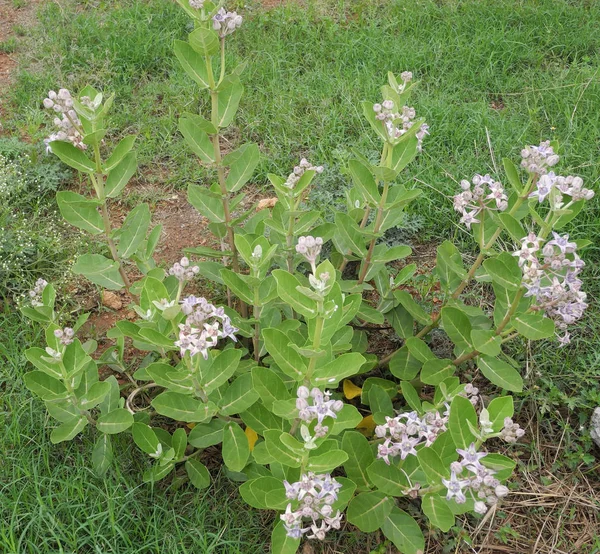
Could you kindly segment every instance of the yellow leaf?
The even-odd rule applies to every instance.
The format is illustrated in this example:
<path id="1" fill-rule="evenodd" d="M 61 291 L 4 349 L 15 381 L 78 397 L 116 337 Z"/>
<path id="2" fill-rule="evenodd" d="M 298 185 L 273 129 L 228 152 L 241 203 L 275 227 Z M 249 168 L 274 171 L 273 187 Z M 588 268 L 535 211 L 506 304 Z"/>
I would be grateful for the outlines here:
<path id="1" fill-rule="evenodd" d="M 258 440 L 258 436 L 256 432 L 252 429 L 250 427 L 246 427 L 245 432 L 249 445 L 250 452 L 251 451 L 253 451 L 255 444 Z"/>
<path id="2" fill-rule="evenodd" d="M 343 388 L 344 396 L 348 399 L 352 399 L 357 397 L 361 395 L 362 389 L 347 379 L 343 381 Z"/>
<path id="3" fill-rule="evenodd" d="M 363 420 L 355 428 L 365 435 L 372 435 L 376 426 L 376 424 L 373 419 L 373 415 L 372 414 L 363 418 Z"/>
<path id="4" fill-rule="evenodd" d="M 190 429 L 193 429 L 196 425 L 196 423 L 187 423 L 186 426 L 187 427 Z"/>

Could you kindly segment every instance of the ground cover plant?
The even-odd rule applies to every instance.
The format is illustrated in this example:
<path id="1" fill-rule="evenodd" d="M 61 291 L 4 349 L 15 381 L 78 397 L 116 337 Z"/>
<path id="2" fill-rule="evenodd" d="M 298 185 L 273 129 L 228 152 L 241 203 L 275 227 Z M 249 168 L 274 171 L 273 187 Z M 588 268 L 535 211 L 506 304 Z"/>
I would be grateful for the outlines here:
<path id="1" fill-rule="evenodd" d="M 419 496 L 419 484 L 424 490 L 423 509 L 433 524 L 445 530 L 452 515 L 440 505 L 445 494 L 450 497 L 449 506 L 459 513 L 462 488 L 471 488 L 463 467 L 478 467 L 480 455 L 471 450 L 464 435 L 478 440 L 475 443 L 500 432 L 487 419 L 494 413 L 491 405 L 484 411 L 477 402 L 477 413 L 462 395 L 478 396 L 472 387 L 465 389 L 452 377 L 453 367 L 476 358 L 483 374 L 502 388 L 518 390 L 523 386 L 510 362 L 491 361 L 499 352 L 499 337 L 512 325 L 529 339 L 553 335 L 549 319 L 534 315 L 542 307 L 562 323 L 565 315 L 553 311 L 554 301 L 528 283 L 528 288 L 521 288 L 521 265 L 529 272 L 548 268 L 533 266 L 539 244 L 574 214 L 560 211 L 559 190 L 584 197 L 591 196 L 573 179 L 548 182 L 553 177 L 539 177 L 544 168 L 538 165 L 528 180 L 517 182 L 518 171 L 510 162 L 505 162 L 510 184 L 518 189 L 510 194 L 494 178 L 476 175 L 471 183 L 462 183 L 463 191 L 456 194 L 455 207 L 460 211 L 467 226 L 472 225 L 476 242 L 482 248 L 469 273 L 449 241 L 439 246 L 437 276 L 451 303 L 440 314 L 424 310 L 401 288 L 409 281 L 415 268 L 406 264 L 397 275 L 398 266 L 392 267 L 393 284 L 385 264 L 409 254 L 405 246 L 397 245 L 391 251 L 375 240 L 382 240 L 386 225 L 399 221 L 406 204 L 418 194 L 399 185 L 391 185 L 402 165 L 409 162 L 418 150 L 426 129 L 410 110 L 402 114 L 406 127 L 386 126 L 378 121 L 398 122 L 402 118 L 392 114 L 403 105 L 405 88 L 411 81 L 405 73 L 404 79 L 393 77 L 383 91 L 385 101 L 364 106 L 364 113 L 385 143 L 381 165 L 355 151 L 348 156 L 348 168 L 355 187 L 347 192 L 346 212 L 337 213 L 332 223 L 307 210 L 299 217 L 308 190 L 318 191 L 318 174 L 313 185 L 308 181 L 321 171 L 304 160 L 288 178 L 270 176 L 279 201 L 271 212 L 235 213 L 240 199 L 231 194 L 250 177 L 258 162 L 258 152 L 250 143 L 228 154 L 221 166 L 217 158 L 221 144 L 215 123 L 226 124 L 241 92 L 239 76 L 236 70 L 221 89 L 203 80 L 203 63 L 195 58 L 192 38 L 189 46 L 177 42 L 177 55 L 203 87 L 214 89 L 211 122 L 188 112 L 178 122 L 184 137 L 198 157 L 216 169 L 217 187 L 189 186 L 190 201 L 212 222 L 211 227 L 225 249 L 213 251 L 205 247 L 188 252 L 190 256 L 225 258 L 230 269 L 222 269 L 222 264 L 213 262 L 189 262 L 187 258 L 172 267 L 170 276 L 154 266 L 151 255 L 155 241 L 149 231 L 149 207 L 141 203 L 125 220 L 120 230 L 105 232 L 113 240 L 97 253 L 83 255 L 74 268 L 100 285 L 115 289 L 126 286 L 137 303 L 136 311 L 142 319 L 135 322 L 118 324 L 110 336 L 118 341 L 116 348 L 105 351 L 100 359 L 118 372 L 127 368 L 124 336 L 133 339 L 139 350 L 151 352 L 134 377 L 140 381 L 151 378 L 151 386 L 133 388 L 127 403 L 115 409 L 116 394 L 107 385 L 115 389 L 116 378 L 96 383 L 89 357 L 84 356 L 89 381 L 84 379 L 77 391 L 69 378 L 81 379 L 81 367 L 72 366 L 73 374 L 62 378 L 73 389 L 66 404 L 63 397 L 48 397 L 50 410 L 68 420 L 53 433 L 53 440 L 69 438 L 89 421 L 102 431 L 94 451 L 96 470 L 101 472 L 109 459 L 112 431 L 128 428 L 134 420 L 127 413 L 135 412 L 136 421 L 131 428 L 135 443 L 157 461 L 145 477 L 153 481 L 185 464 L 190 480 L 201 487 L 207 484 L 207 473 L 196 457 L 202 455 L 203 441 L 192 443 L 192 434 L 206 436 L 206 431 L 215 426 L 217 435 L 225 429 L 231 433 L 229 444 L 223 439 L 223 451 L 228 474 L 233 479 L 249 479 L 242 485 L 242 497 L 255 507 L 287 509 L 272 541 L 283 549 L 296 546 L 282 531 L 286 526 L 290 535 L 307 533 L 321 539 L 327 528 L 339 526 L 340 516 L 320 506 L 318 514 L 324 518 L 321 526 L 309 529 L 314 510 L 303 524 L 295 503 L 305 497 L 293 483 L 307 468 L 323 472 L 341 464 L 347 476 L 352 474 L 352 462 L 343 459 L 345 454 L 370 451 L 364 448 L 366 439 L 354 431 L 346 430 L 337 449 L 329 436 L 323 441 L 323 432 L 335 436 L 335 423 L 349 419 L 350 405 L 343 407 L 320 392 L 301 387 L 297 391 L 291 384 L 324 385 L 334 388 L 343 378 L 369 371 L 376 361 L 383 368 L 389 361 L 392 375 L 404 381 L 399 390 L 390 374 L 388 379 L 373 379 L 362 382 L 360 418 L 372 411 L 373 421 L 378 424 L 381 460 L 400 454 L 402 461 L 388 467 L 407 471 L 407 477 L 395 473 L 396 487 L 391 490 L 378 471 L 385 473 L 384 461 L 370 464 L 364 487 L 378 490 L 359 493 L 352 499 L 347 514 L 350 522 L 370 532 L 375 522 L 400 550 L 425 546 L 408 514 L 388 498 Z M 63 215 L 74 224 L 99 235 L 107 229 L 104 208 L 112 191 L 115 197 L 131 172 L 132 156 L 127 150 L 131 147 L 132 139 L 124 139 L 110 156 L 95 159 L 91 165 L 74 150 L 55 141 L 49 147 L 76 168 L 92 174 L 98 199 L 91 200 L 71 192 L 60 193 L 58 200 Z M 99 151 L 104 107 L 95 90 L 87 89 L 80 94 L 76 115 L 68 114 L 73 99 L 65 90 L 47 99 L 50 107 L 63 103 L 69 124 L 61 124 L 68 132 L 82 125 L 79 131 L 70 134 L 80 147 L 84 136 L 89 146 Z M 365 354 L 366 333 L 346 326 L 351 321 L 376 325 L 382 322 L 381 313 L 387 313 L 388 324 L 407 342 L 394 356 L 376 360 L 372 354 Z M 181 298 L 185 282 L 198 273 L 217 280 L 217 289 L 226 292 L 221 298 L 244 313 L 243 303 L 251 307 L 249 323 L 227 308 L 222 311 L 195 297 L 183 301 L 183 316 L 173 302 Z M 212 371 L 223 376 L 213 365 L 221 356 L 238 357 L 240 350 L 226 347 L 213 360 L 217 338 L 246 337 L 240 351 L 248 353 L 242 364 L 232 368 L 236 377 L 229 387 L 207 392 L 202 380 Z M 495 330 L 488 329 L 482 318 L 490 319 L 470 304 L 452 303 L 459 299 L 470 277 L 492 282 L 496 293 Z M 574 265 L 570 273 L 561 274 L 561 278 L 576 279 L 580 264 L 573 251 L 584 243 L 571 243 L 564 236 L 553 237 L 543 255 L 550 266 L 555 259 Z M 75 351 L 71 328 L 48 327 L 49 353 L 34 349 L 30 354 L 47 372 L 49 355 L 57 357 L 62 349 Z M 24 312 L 45 323 L 52 319 L 53 289 L 42 282 L 34 290 L 32 309 Z M 457 347 L 452 359 L 429 352 L 423 340 L 440 322 Z M 493 249 L 503 227 L 505 245 L 524 238 L 521 222 L 525 206 L 533 211 L 527 214 L 527 228 L 539 228 L 537 234 L 522 245 L 519 260 Z M 181 427 L 169 438 L 162 426 L 147 430 L 147 399 L 158 414 L 194 425 L 187 439 Z M 409 433 L 398 442 L 397 426 L 416 425 L 412 411 L 420 412 L 431 435 L 422 444 Z M 322 486 L 329 486 L 332 501 L 338 484 L 343 485 L 339 496 L 351 496 L 352 479 L 317 475 L 311 484 L 323 492 Z M 463 460 L 474 457 L 473 462 L 451 467 L 443 443 L 451 437 L 453 446 L 463 447 Z M 171 326 L 187 315 L 192 326 L 210 313 L 213 319 L 203 332 L 183 327 L 179 336 Z M 243 402 L 230 414 L 222 398 L 248 391 L 246 401 L 255 400 L 246 411 Z M 544 144 L 523 154 L 527 158 L 544 156 L 553 166 L 555 159 L 552 147 Z M 462 404 L 462 412 L 471 425 L 458 431 L 452 421 L 452 406 Z M 136 285 L 124 269 L 133 267 L 122 262 L 123 257 L 136 261 L 137 271 L 150 276 Z M 180 370 L 178 376 L 169 373 L 179 366 L 176 354 L 167 353 L 179 338 L 180 356 L 188 364 L 188 377 Z M 371 281 L 378 293 L 368 298 L 380 301 L 372 305 L 358 302 L 358 293 Z M 317 256 L 329 235 L 334 243 L 329 262 L 318 264 Z M 38 373 L 32 374 L 27 383 L 37 392 L 50 382 Z M 348 315 L 330 309 L 345 304 L 342 291 L 351 301 L 347 311 L 357 309 L 347 322 Z M 370 502 L 375 508 L 375 521 L 362 521 L 363 507 Z M 489 454 L 483 460 L 494 460 L 506 469 L 514 464 L 509 460 Z M 104 414 L 96 419 L 96 413 L 88 410 L 102 397 Z M 276 437 L 267 426 L 273 423 L 273 415 L 282 420 Z M 411 412 L 386 421 L 408 402 Z M 512 440 L 518 428 L 509 423 L 503 435 Z M 502 413 L 509 413 L 508 401 L 497 397 L 496 407 L 502 406 Z M 435 456 L 449 462 L 447 469 L 425 458 Z M 435 422 L 449 429 L 438 442 Z M 519 296 L 537 297 L 533 310 Z M 349 381 L 344 388 L 347 399 L 356 393 Z M 438 387 L 435 394 L 426 387 L 413 394 L 413 385 Z M 290 499 L 282 496 L 284 478 L 289 484 Z M 282 317 L 293 323 L 283 328 L 287 333 L 278 330 Z M 442 412 L 443 400 L 451 401 L 449 414 Z M 312 381 L 311 373 L 325 372 L 320 381 Z M 208 422 L 206 411 L 218 411 L 216 418 Z M 355 368 L 345 351 L 352 347 Z M 84 343 L 89 355 L 95 346 L 93 342 Z M 259 414 L 242 415 L 262 405 Z M 287 276 L 294 272 L 298 281 L 291 284 Z M 469 506 L 483 513 L 486 504 Z M 215 49 L 202 37 L 202 48 Z M 182 395 L 198 399 L 193 406 Z M 282 268 L 266 277 L 271 266 Z M 544 191 L 546 186 L 554 191 L 549 199 Z M 581 308 L 581 298 L 575 299 L 575 309 Z M 470 319 L 467 334 L 463 314 Z M 246 436 L 240 435 L 240 424 L 246 427 Z M 298 444 L 285 437 L 296 434 Z M 185 443 L 200 447 L 195 453 Z M 180 410 L 186 404 L 187 421 Z M 513 332 L 506 332 L 503 338 L 512 339 Z M 298 293 L 306 294 L 306 300 L 298 300 Z M 505 496 L 506 490 L 500 488 L 497 496 Z M 156 396 L 158 386 L 167 390 Z M 541 217 L 536 207 L 541 198 Z M 194 374 L 200 375 L 201 381 L 194 382 Z M 493 504 L 492 494 L 483 495 Z M 502 295 L 511 301 L 502 305 Z M 223 418 L 241 418 L 225 423 Z M 420 381 L 409 384 L 420 373 Z M 242 218 L 251 218 L 243 227 Z M 259 460 L 270 467 L 264 470 Z M 270 444 L 268 433 L 277 446 Z M 421 404 L 423 398 L 434 401 Z M 164 282 L 164 289 L 154 281 Z M 52 392 L 42 390 L 42 397 Z M 482 425 L 484 432 L 473 425 Z M 250 454 L 252 441 L 257 439 Z"/>

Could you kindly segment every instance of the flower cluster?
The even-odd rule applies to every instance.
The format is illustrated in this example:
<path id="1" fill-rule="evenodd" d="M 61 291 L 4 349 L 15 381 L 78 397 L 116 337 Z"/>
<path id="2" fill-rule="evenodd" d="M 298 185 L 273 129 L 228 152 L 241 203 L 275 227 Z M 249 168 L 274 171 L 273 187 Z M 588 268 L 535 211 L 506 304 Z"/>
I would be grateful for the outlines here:
<path id="1" fill-rule="evenodd" d="M 345 406 L 341 400 L 331 400 L 331 392 L 327 391 L 323 392 L 316 387 L 309 391 L 308 387 L 304 386 L 299 386 L 297 394 L 296 406 L 299 412 L 298 418 L 305 422 L 309 423 L 316 419 L 317 423 L 314 429 L 316 438 L 324 437 L 329 431 L 329 427 L 321 425 L 327 416 L 328 417 L 336 418 L 338 412 Z"/>
<path id="2" fill-rule="evenodd" d="M 401 93 L 405 90 L 408 85 L 408 83 L 412 81 L 413 77 L 413 73 L 409 71 L 405 71 L 401 73 L 400 78 L 401 78 L 403 82 L 396 87 L 394 87 L 396 91 L 396 92 Z"/>
<path id="3" fill-rule="evenodd" d="M 179 340 L 175 342 L 175 346 L 179 346 L 182 358 L 189 350 L 191 357 L 199 353 L 208 360 L 208 350 L 216 345 L 219 339 L 228 337 L 237 342 L 235 334 L 238 330 L 231 324 L 231 320 L 225 313 L 223 308 L 217 308 L 204 298 L 198 298 L 194 296 L 189 296 L 182 301 L 182 312 L 187 316 L 185 324 L 180 324 Z"/>
<path id="4" fill-rule="evenodd" d="M 504 419 L 504 426 L 500 434 L 501 439 L 508 443 L 516 443 L 518 439 L 524 436 L 525 432 L 524 430 L 520 428 L 519 424 L 515 423 L 511 418 L 508 417 Z"/>
<path id="5" fill-rule="evenodd" d="M 73 342 L 75 333 L 73 329 L 68 327 L 63 328 L 65 329 L 56 329 L 54 332 L 54 336 L 59 339 L 61 344 L 65 345 L 69 345 Z"/>
<path id="6" fill-rule="evenodd" d="M 549 241 L 542 247 L 543 240 L 533 233 L 522 239 L 522 244 L 520 249 L 512 254 L 517 257 L 523 272 L 523 285 L 527 290 L 524 296 L 535 298 L 535 309 L 544 311 L 545 315 L 553 319 L 557 327 L 566 333 L 558 339 L 562 345 L 570 343 L 569 334 L 566 330 L 568 325 L 572 324 L 582 317 L 584 311 L 587 307 L 586 300 L 587 294 L 581 290 L 582 281 L 577 277 L 585 264 L 577 254 L 577 243 L 569 241 L 569 234 L 561 235 L 553 231 L 553 239 Z"/>
<path id="7" fill-rule="evenodd" d="M 296 246 L 296 252 L 304 256 L 309 263 L 313 266 L 313 273 L 315 270 L 314 265 L 320 254 L 323 244 L 323 239 L 320 237 L 302 236 L 298 238 L 298 243 Z"/>
<path id="8" fill-rule="evenodd" d="M 83 136 L 81 132 L 81 122 L 77 114 L 73 108 L 73 100 L 70 93 L 67 89 L 60 89 L 58 93 L 49 90 L 48 97 L 43 100 L 43 104 L 46 109 L 53 109 L 57 114 L 61 114 L 62 118 L 54 117 L 54 124 L 59 128 L 58 132 L 52 134 L 44 141 L 48 151 L 50 142 L 57 141 L 68 141 L 81 150 L 85 150 L 88 146 L 83 143 Z"/>
<path id="9" fill-rule="evenodd" d="M 340 529 L 343 515 L 339 510 L 334 516 L 332 505 L 337 499 L 338 492 L 342 485 L 328 474 L 316 475 L 310 472 L 301 476 L 300 481 L 291 484 L 285 480 L 286 497 L 300 503 L 295 510 L 292 510 L 292 503 L 288 504 L 285 513 L 280 516 L 284 524 L 288 536 L 297 539 L 309 532 L 308 538 L 323 540 L 327 532 L 332 529 Z M 304 528 L 305 522 L 302 520 L 308 520 L 308 525 Z"/>
<path id="10" fill-rule="evenodd" d="M 478 452 L 473 442 L 467 450 L 457 449 L 463 460 L 455 462 L 450 465 L 451 475 L 450 479 L 441 479 L 447 490 L 446 500 L 450 500 L 454 498 L 457 504 L 464 504 L 467 499 L 465 492 L 469 492 L 475 501 L 474 510 L 480 514 L 485 514 L 488 509 L 487 505 L 491 506 L 497 503 L 499 499 L 505 497 L 509 492 L 507 487 L 501 484 L 499 480 L 494 477 L 495 471 L 484 466 L 480 460 L 487 456 L 487 452 Z M 466 470 L 467 474 L 461 477 Z"/>
<path id="11" fill-rule="evenodd" d="M 414 108 L 407 106 L 403 106 L 401 112 L 397 112 L 395 104 L 392 100 L 384 100 L 381 104 L 377 103 L 373 105 L 373 109 L 376 114 L 376 119 L 383 122 L 387 133 L 391 140 L 395 140 L 399 138 L 403 135 L 413 126 L 416 113 Z M 423 138 L 430 133 L 428 124 L 422 124 L 416 135 L 418 142 L 417 150 L 421 151 Z"/>
<path id="12" fill-rule="evenodd" d="M 470 228 L 471 224 L 481 222 L 477 217 L 484 209 L 490 209 L 500 211 L 506 210 L 508 206 L 508 198 L 501 183 L 493 180 L 488 173 L 484 176 L 477 174 L 473 177 L 471 183 L 467 180 L 462 180 L 460 184 L 462 192 L 454 196 L 454 209 L 462 214 L 460 221 Z"/>
<path id="13" fill-rule="evenodd" d="M 243 19 L 241 15 L 239 15 L 235 12 L 229 12 L 224 8 L 220 8 L 217 13 L 213 17 L 213 29 L 219 32 L 219 36 L 222 38 L 232 33 L 241 26 Z"/>
<path id="14" fill-rule="evenodd" d="M 203 9 L 204 7 L 205 0 L 189 0 L 189 6 L 194 9 L 199 10 Z"/>
<path id="15" fill-rule="evenodd" d="M 551 196 L 554 209 L 559 209 L 564 206 L 563 195 L 567 195 L 571 197 L 571 202 L 582 200 L 589 200 L 593 198 L 595 194 L 592 190 L 583 187 L 583 181 L 580 177 L 574 176 L 557 176 L 554 172 L 550 172 L 541 176 L 536 184 L 536 190 L 529 195 L 529 198 L 537 198 L 540 204 L 550 195 L 553 190 L 556 192 Z"/>
<path id="16" fill-rule="evenodd" d="M 169 275 L 175 276 L 180 282 L 184 282 L 192 279 L 194 276 L 198 274 L 199 270 L 199 266 L 190 266 L 189 258 L 183 257 L 180 261 L 175 263 L 169 270 Z"/>
<path id="17" fill-rule="evenodd" d="M 294 189 L 297 184 L 306 171 L 314 171 L 319 174 L 323 172 L 324 170 L 323 166 L 313 166 L 306 158 L 302 158 L 297 166 L 295 166 L 292 173 L 288 177 L 286 181 L 283 186 L 290 189 Z"/>
<path id="18" fill-rule="evenodd" d="M 33 289 L 29 291 L 29 295 L 32 306 L 37 307 L 43 306 L 43 302 L 41 300 L 43 291 L 48 284 L 44 279 L 41 278 L 37 280 Z"/>
<path id="19" fill-rule="evenodd" d="M 382 458 L 389 466 L 390 462 L 389 457 L 400 456 L 403 461 L 409 455 L 417 455 L 416 446 L 423 443 L 427 447 L 432 445 L 439 434 L 446 430 L 449 417 L 448 408 L 442 415 L 437 411 L 427 412 L 422 418 L 415 412 L 404 412 L 393 418 L 386 417 L 386 423 L 375 428 L 375 435 L 380 438 L 385 438 L 385 443 L 378 445 L 378 458 Z"/>
<path id="20" fill-rule="evenodd" d="M 528 173 L 532 173 L 540 175 L 544 175 L 548 172 L 548 168 L 557 164 L 559 160 L 559 156 L 554 151 L 549 141 L 545 141 L 538 146 L 531 145 L 525 148 L 521 152 L 522 160 L 521 165 Z"/>

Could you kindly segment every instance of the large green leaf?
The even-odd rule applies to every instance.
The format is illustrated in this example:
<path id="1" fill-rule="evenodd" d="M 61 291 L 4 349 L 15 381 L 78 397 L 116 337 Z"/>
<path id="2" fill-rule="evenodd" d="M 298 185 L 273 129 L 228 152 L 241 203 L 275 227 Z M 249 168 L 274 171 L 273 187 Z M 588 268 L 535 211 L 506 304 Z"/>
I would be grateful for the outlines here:
<path id="1" fill-rule="evenodd" d="M 202 422 L 212 416 L 216 411 L 216 406 L 210 402 L 206 404 L 189 396 L 180 393 L 170 392 L 167 391 L 154 398 L 151 403 L 154 408 L 160 414 L 178 421 L 193 422 Z"/>
<path id="2" fill-rule="evenodd" d="M 114 457 L 110 435 L 102 433 L 98 436 L 92 452 L 92 463 L 94 471 L 101 478 L 106 472 L 112 463 Z"/>
<path id="3" fill-rule="evenodd" d="M 373 206 L 377 206 L 381 200 L 381 196 L 379 192 L 378 186 L 371 172 L 364 164 L 357 160 L 350 160 L 348 168 L 352 177 L 354 183 L 363 196 L 364 200 Z"/>
<path id="4" fill-rule="evenodd" d="M 382 492 L 377 491 L 360 493 L 350 501 L 346 514 L 348 522 L 356 526 L 363 532 L 373 532 L 380 528 L 384 524 L 394 505 L 392 500 Z"/>
<path id="5" fill-rule="evenodd" d="M 111 260 L 99 254 L 86 254 L 78 257 L 78 258 L 72 269 L 73 273 L 82 275 L 93 283 L 110 290 L 119 290 L 125 286 L 119 271 L 119 263 Z"/>
<path id="6" fill-rule="evenodd" d="M 410 485 L 405 473 L 395 465 L 386 463 L 383 459 L 377 459 L 367 467 L 367 473 L 372 483 L 376 486 L 378 490 L 385 494 L 393 496 L 404 496 Z"/>
<path id="7" fill-rule="evenodd" d="M 473 406 L 467 398 L 460 396 L 456 396 L 451 403 L 448 427 L 456 447 L 463 449 L 468 448 L 470 444 L 475 442 L 476 438 L 472 432 L 469 423 L 475 428 L 477 427 L 477 415 Z"/>
<path id="8" fill-rule="evenodd" d="M 301 285 L 300 281 L 293 275 L 286 271 L 278 269 L 271 272 L 277 283 L 277 290 L 278 294 L 283 301 L 287 303 L 297 312 L 309 319 L 316 317 L 317 313 L 317 305 L 316 301 L 301 294 L 297 290 Z"/>
<path id="9" fill-rule="evenodd" d="M 224 208 L 221 200 L 213 195 L 209 190 L 202 186 L 190 184 L 188 187 L 188 200 L 198 211 L 212 222 L 221 223 L 225 222 Z"/>
<path id="10" fill-rule="evenodd" d="M 219 51 L 219 39 L 217 34 L 214 30 L 203 27 L 199 27 L 189 34 L 189 42 L 191 46 L 195 51 L 204 56 L 211 56 L 215 54 Z"/>
<path id="11" fill-rule="evenodd" d="M 229 421 L 223 430 L 223 438 L 222 457 L 226 467 L 233 471 L 239 472 L 244 468 L 249 458 L 250 452 L 248 440 L 244 432 L 236 422 Z"/>
<path id="12" fill-rule="evenodd" d="M 441 497 L 434 494 L 428 494 L 423 497 L 421 506 L 424 514 L 427 516 L 432 525 L 439 528 L 444 532 L 448 532 L 455 522 L 455 517 L 448 505 L 447 501 Z"/>
<path id="13" fill-rule="evenodd" d="M 300 539 L 296 539 L 288 536 L 286 529 L 285 529 L 283 521 L 278 521 L 274 528 L 271 537 L 271 554 L 295 554 L 300 544 Z"/>
<path id="14" fill-rule="evenodd" d="M 203 89 L 209 87 L 208 71 L 205 59 L 203 55 L 194 50 L 188 42 L 178 40 L 174 40 L 174 52 L 181 65 L 187 74 Z"/>
<path id="15" fill-rule="evenodd" d="M 246 182 L 250 179 L 254 171 L 260 160 L 260 153 L 257 145 L 250 143 L 242 146 L 236 150 L 230 153 L 223 159 L 223 163 L 230 168 L 226 181 L 226 187 L 229 192 L 235 192 L 241 189 Z"/>
<path id="16" fill-rule="evenodd" d="M 251 373 L 245 373 L 236 378 L 226 390 L 219 401 L 219 414 L 227 416 L 243 412 L 255 403 L 259 399 L 259 394 L 253 386 L 253 381 Z"/>
<path id="17" fill-rule="evenodd" d="M 208 134 L 196 124 L 193 118 L 186 116 L 182 116 L 179 120 L 179 129 L 184 138 L 186 143 L 195 154 L 204 162 L 211 165 L 215 161 L 214 154 L 214 146 Z"/>
<path id="18" fill-rule="evenodd" d="M 386 518 L 381 528 L 385 537 L 392 541 L 401 554 L 424 554 L 425 550 L 425 541 L 421 529 L 415 520 L 408 514 L 402 510 L 394 506 Z"/>
<path id="19" fill-rule="evenodd" d="M 72 143 L 61 141 L 51 141 L 49 145 L 53 153 L 61 159 L 66 164 L 76 170 L 79 171 L 90 174 L 96 172 L 96 166 L 82 151 L 71 144 Z"/>
<path id="20" fill-rule="evenodd" d="M 64 396 L 66 392 L 66 388 L 62 382 L 43 371 L 35 370 L 25 374 L 23 378 L 26 386 L 29 390 L 41 398 L 45 400 L 53 399 L 57 397 Z"/>
<path id="21" fill-rule="evenodd" d="M 104 165 L 104 169 L 106 172 L 110 172 L 120 164 L 133 147 L 136 137 L 135 135 L 128 135 L 121 140 L 114 149 L 112 153 L 106 161 Z"/>
<path id="22" fill-rule="evenodd" d="M 514 316 L 509 323 L 515 327 L 518 332 L 526 338 L 532 340 L 538 340 L 554 336 L 555 330 L 555 326 L 553 321 L 542 314 L 523 314 Z"/>
<path id="23" fill-rule="evenodd" d="M 133 425 L 134 420 L 132 414 L 127 410 L 123 408 L 118 408 L 108 413 L 100 416 L 97 421 L 97 429 L 102 432 L 108 434 L 115 434 L 123 432 Z"/>
<path id="24" fill-rule="evenodd" d="M 367 473 L 367 468 L 375 461 L 375 456 L 366 437 L 357 431 L 347 431 L 343 436 L 342 443 L 342 447 L 349 456 L 348 460 L 344 463 L 344 469 L 349 479 L 356 483 L 358 490 L 367 490 L 371 487 L 371 482 Z"/>
<path id="25" fill-rule="evenodd" d="M 417 458 L 421 468 L 427 477 L 429 483 L 434 483 L 439 484 L 443 478 L 449 477 L 450 471 L 448 466 L 443 463 L 439 455 L 433 449 L 426 447 L 422 447 L 417 453 Z"/>
<path id="26" fill-rule="evenodd" d="M 471 341 L 471 324 L 467 315 L 457 308 L 449 307 L 447 306 L 442 309 L 442 323 L 445 331 L 453 342 L 460 347 L 468 347 L 472 346 Z"/>
<path id="27" fill-rule="evenodd" d="M 355 352 L 343 354 L 327 364 L 316 369 L 312 377 L 311 382 L 318 386 L 323 386 L 336 387 L 340 380 L 344 378 L 358 373 L 361 367 L 366 361 L 362 354 Z"/>
<path id="28" fill-rule="evenodd" d="M 54 444 L 70 440 L 85 428 L 88 422 L 85 416 L 81 415 L 63 423 L 52 430 L 50 437 L 50 441 Z"/>
<path id="29" fill-rule="evenodd" d="M 59 191 L 56 196 L 57 203 L 62 216 L 69 223 L 94 235 L 104 232 L 104 226 L 102 217 L 98 210 L 99 205 L 97 201 L 87 199 L 83 196 L 70 191 Z"/>
<path id="30" fill-rule="evenodd" d="M 497 358 L 482 355 L 478 357 L 477 362 L 478 367 L 486 378 L 494 384 L 502 388 L 515 392 L 521 392 L 523 389 L 523 380 L 518 371 L 509 364 Z"/>
<path id="31" fill-rule="evenodd" d="M 349 216 L 342 212 L 335 213 L 336 234 L 339 238 L 340 243 L 343 245 L 343 254 L 345 254 L 346 250 L 350 250 L 353 254 L 363 257 L 367 255 L 365 244 L 366 241 L 356 222 Z"/>
<path id="32" fill-rule="evenodd" d="M 220 128 L 225 127 L 229 125 L 233 119 L 237 110 L 244 88 L 238 76 L 234 74 L 224 79 L 218 89 L 217 123 Z"/>
<path id="33" fill-rule="evenodd" d="M 198 489 L 204 489 L 210 486 L 211 478 L 206 466 L 196 459 L 190 459 L 185 462 L 185 468 L 191 483 Z"/>
<path id="34" fill-rule="evenodd" d="M 134 152 L 129 152 L 108 174 L 105 185 L 105 195 L 110 198 L 115 198 L 124 188 L 137 169 L 137 154 Z"/>
<path id="35" fill-rule="evenodd" d="M 122 258 L 126 259 L 130 257 L 138 250 L 145 238 L 151 219 L 151 214 L 148 204 L 142 203 L 134 208 L 127 216 L 120 230 L 118 247 L 117 249 L 118 253 Z"/>

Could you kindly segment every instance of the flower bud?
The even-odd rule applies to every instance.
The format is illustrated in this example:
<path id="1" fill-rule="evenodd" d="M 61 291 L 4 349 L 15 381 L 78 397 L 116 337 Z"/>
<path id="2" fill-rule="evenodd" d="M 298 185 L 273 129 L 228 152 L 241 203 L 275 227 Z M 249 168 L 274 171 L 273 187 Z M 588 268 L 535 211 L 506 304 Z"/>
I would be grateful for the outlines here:
<path id="1" fill-rule="evenodd" d="M 488 509 L 485 503 L 481 501 L 476 501 L 474 505 L 474 511 L 479 514 L 483 515 L 483 514 L 487 513 Z"/>
<path id="2" fill-rule="evenodd" d="M 494 492 L 497 498 L 502 498 L 509 494 L 509 490 L 506 486 L 502 485 L 499 485 L 495 487 Z"/>

